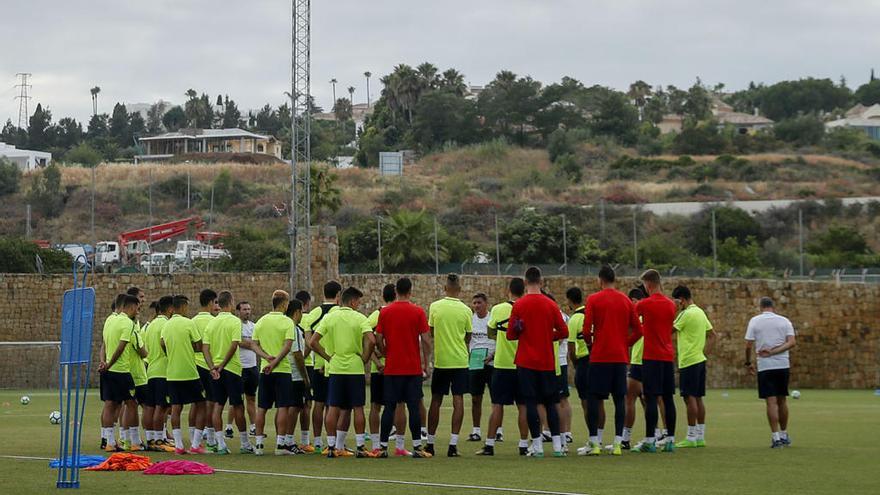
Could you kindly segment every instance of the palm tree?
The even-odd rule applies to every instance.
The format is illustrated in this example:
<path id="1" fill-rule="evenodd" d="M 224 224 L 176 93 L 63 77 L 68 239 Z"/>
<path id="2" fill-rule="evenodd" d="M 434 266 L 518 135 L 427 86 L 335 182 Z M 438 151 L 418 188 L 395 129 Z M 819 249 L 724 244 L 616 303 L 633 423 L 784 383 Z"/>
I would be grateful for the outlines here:
<path id="1" fill-rule="evenodd" d="M 310 210 L 314 220 L 319 224 L 324 218 L 324 212 L 336 213 L 341 206 L 341 192 L 339 188 L 335 186 L 337 175 L 332 173 L 328 167 L 312 165 L 310 169 Z"/>
<path id="2" fill-rule="evenodd" d="M 370 93 L 370 89 L 369 85 L 372 74 L 370 71 L 365 71 L 364 75 L 366 79 L 366 83 L 367 103 L 367 108 L 369 109 L 371 104 Z"/>
<path id="3" fill-rule="evenodd" d="M 332 78 L 329 82 L 330 82 L 332 89 L 332 93 L 334 105 L 335 105 L 336 101 L 337 101 L 335 88 L 337 83 L 338 82 L 336 78 Z M 335 107 L 333 110 L 335 111 Z"/>
<path id="4" fill-rule="evenodd" d="M 437 67 L 425 61 L 416 68 L 418 74 L 420 83 L 422 87 L 422 90 L 432 89 L 437 87 L 439 80 L 437 75 L 438 71 Z"/>
<path id="5" fill-rule="evenodd" d="M 350 96 L 350 99 L 349 97 L 353 107 L 353 95 L 355 91 L 355 89 L 353 86 L 349 86 L 347 89 L 348 92 Z"/>
<path id="6" fill-rule="evenodd" d="M 401 210 L 390 216 L 387 231 L 387 237 L 383 236 L 383 259 L 391 269 L 404 270 L 417 268 L 433 260 L 434 256 L 434 237 L 433 224 L 425 211 Z M 439 249 L 441 260 L 445 259 L 447 251 L 442 245 Z"/>
<path id="7" fill-rule="evenodd" d="M 463 96 L 467 90 L 467 87 L 464 80 L 464 75 L 455 69 L 450 68 L 443 72 L 440 86 L 460 96 Z"/>
<path id="8" fill-rule="evenodd" d="M 98 94 L 100 93 L 101 89 L 100 87 L 96 86 L 92 88 L 91 88 L 90 92 L 92 97 L 93 107 L 93 115 L 97 115 L 97 106 Z"/>

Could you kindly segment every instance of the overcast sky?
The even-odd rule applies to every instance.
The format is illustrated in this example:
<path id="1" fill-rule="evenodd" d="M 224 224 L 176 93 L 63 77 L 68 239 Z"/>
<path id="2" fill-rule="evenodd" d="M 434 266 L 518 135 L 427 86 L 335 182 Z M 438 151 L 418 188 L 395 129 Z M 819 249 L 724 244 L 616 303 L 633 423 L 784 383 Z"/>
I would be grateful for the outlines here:
<path id="1" fill-rule="evenodd" d="M 689 86 L 698 75 L 708 85 L 723 81 L 729 89 L 743 88 L 751 80 L 769 82 L 808 76 L 838 78 L 843 74 L 852 88 L 866 81 L 872 64 L 880 71 L 880 1 L 874 0 L 661 0 L 335 0 L 312 0 L 312 92 L 323 107 L 331 106 L 330 78 L 338 78 L 337 94 L 354 85 L 356 104 L 366 100 L 363 71 L 372 71 L 371 94 L 377 98 L 381 87 L 377 79 L 397 64 L 430 61 L 442 69 L 454 67 L 464 73 L 469 84 L 484 85 L 502 68 L 549 83 L 567 74 L 584 82 L 622 88 L 641 78 L 652 84 Z M 0 20 L 3 48 L 0 54 L 0 120 L 17 119 L 16 72 L 33 72 L 31 111 L 38 101 L 52 110 L 55 119 L 70 115 L 84 121 L 91 113 L 90 87 L 100 85 L 99 111 L 110 113 L 114 102 L 153 102 L 160 98 L 181 104 L 188 87 L 212 95 L 229 94 L 243 110 L 283 102 L 290 83 L 290 0 L 4 0 Z"/>

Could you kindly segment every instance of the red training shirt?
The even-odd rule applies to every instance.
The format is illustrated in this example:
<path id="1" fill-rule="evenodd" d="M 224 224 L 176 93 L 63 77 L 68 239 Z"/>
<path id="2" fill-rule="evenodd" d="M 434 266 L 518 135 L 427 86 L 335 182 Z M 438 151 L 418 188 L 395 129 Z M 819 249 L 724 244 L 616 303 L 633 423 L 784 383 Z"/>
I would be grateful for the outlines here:
<path id="1" fill-rule="evenodd" d="M 424 309 L 408 301 L 396 301 L 380 309 L 376 332 L 384 337 L 385 361 L 384 375 L 422 375 L 421 353 L 419 336 L 429 331 L 427 319 Z"/>
<path id="2" fill-rule="evenodd" d="M 553 345 L 554 341 L 568 338 L 568 329 L 557 304 L 543 294 L 527 294 L 514 302 L 508 326 L 507 335 L 508 340 L 519 340 L 514 362 L 519 367 L 541 371 L 555 371 L 557 357 Z"/>
<path id="3" fill-rule="evenodd" d="M 640 323 L 633 304 L 627 295 L 613 288 L 607 288 L 588 296 L 585 309 L 583 334 L 587 343 L 592 342 L 592 347 L 589 357 L 590 363 L 629 363 L 628 343 L 629 330 L 640 331 Z"/>
<path id="4" fill-rule="evenodd" d="M 674 352 L 672 342 L 673 325 L 676 313 L 676 307 L 674 302 L 666 296 L 658 292 L 638 302 L 635 306 L 637 314 L 642 317 L 641 326 L 641 331 L 634 331 L 629 340 L 629 345 L 634 344 L 640 336 L 644 336 L 643 360 L 668 361 L 674 361 Z"/>

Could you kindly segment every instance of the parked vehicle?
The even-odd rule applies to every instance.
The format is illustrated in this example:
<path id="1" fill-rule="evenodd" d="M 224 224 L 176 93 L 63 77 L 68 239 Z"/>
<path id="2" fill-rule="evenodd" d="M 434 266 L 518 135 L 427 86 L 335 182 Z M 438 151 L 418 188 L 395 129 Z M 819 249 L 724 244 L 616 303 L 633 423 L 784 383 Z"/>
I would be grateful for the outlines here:
<path id="1" fill-rule="evenodd" d="M 159 252 L 157 253 L 152 253 L 140 262 L 141 271 L 150 274 L 163 274 L 172 273 L 176 270 L 175 253 L 165 252 Z"/>
<path id="2" fill-rule="evenodd" d="M 60 244 L 55 246 L 56 249 L 59 249 L 69 253 L 79 266 L 91 266 L 88 250 L 87 250 L 85 245 L 79 244 L 74 244 Z"/>
<path id="3" fill-rule="evenodd" d="M 178 241 L 174 256 L 177 262 L 183 264 L 188 264 L 193 261 L 200 260 L 216 260 L 230 256 L 228 251 L 222 248 L 214 247 L 208 244 L 198 241 Z"/>

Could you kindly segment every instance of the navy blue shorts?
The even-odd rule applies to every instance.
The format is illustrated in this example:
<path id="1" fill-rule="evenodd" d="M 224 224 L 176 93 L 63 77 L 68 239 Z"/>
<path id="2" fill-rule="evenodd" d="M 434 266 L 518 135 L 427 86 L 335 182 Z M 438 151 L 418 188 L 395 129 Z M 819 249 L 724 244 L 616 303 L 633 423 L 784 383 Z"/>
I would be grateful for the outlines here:
<path id="1" fill-rule="evenodd" d="M 232 406 L 239 406 L 244 404 L 243 399 L 243 378 L 225 369 L 221 371 L 219 380 L 212 380 L 213 389 L 212 393 L 213 401 L 223 406 L 228 402 Z"/>
<path id="2" fill-rule="evenodd" d="M 559 394 L 560 398 L 566 398 L 570 396 L 569 388 L 568 365 L 561 365 L 560 368 L 560 375 L 557 376 Z"/>
<path id="3" fill-rule="evenodd" d="M 311 399 L 316 402 L 325 403 L 327 402 L 328 394 L 328 378 L 323 373 L 324 369 L 316 369 L 313 367 L 307 367 L 307 370 L 311 386 Z"/>
<path id="4" fill-rule="evenodd" d="M 452 395 L 463 395 L 468 392 L 469 380 L 469 370 L 466 368 L 435 368 L 432 376 L 431 389 L 432 395 L 449 395 L 451 389 Z"/>
<path id="5" fill-rule="evenodd" d="M 138 405 L 149 405 L 150 396 L 149 395 L 149 387 L 147 383 L 143 385 L 135 385 L 135 391 L 134 398 Z"/>
<path id="6" fill-rule="evenodd" d="M 757 375 L 759 398 L 764 399 L 771 397 L 783 397 L 789 395 L 789 388 L 790 370 L 786 368 L 784 369 L 776 369 L 759 371 Z"/>
<path id="7" fill-rule="evenodd" d="M 370 374 L 370 402 L 374 404 L 384 404 L 385 400 L 384 387 L 384 374 L 376 372 Z"/>
<path id="8" fill-rule="evenodd" d="M 166 378 L 156 377 L 148 380 L 148 395 L 146 405 L 153 407 L 164 407 L 168 406 L 168 391 Z"/>
<path id="9" fill-rule="evenodd" d="M 598 396 L 603 399 L 609 395 L 616 395 L 625 396 L 627 391 L 627 365 L 624 363 L 595 363 L 590 363 L 588 378 L 588 386 L 589 394 L 593 396 Z"/>
<path id="10" fill-rule="evenodd" d="M 331 374 L 329 378 L 328 387 L 328 396 L 327 403 L 329 406 L 338 407 L 342 409 L 351 409 L 364 406 L 366 399 L 366 389 L 365 376 L 362 374 L 351 375 L 341 374 Z"/>
<path id="11" fill-rule="evenodd" d="M 706 362 L 704 361 L 679 370 L 679 381 L 680 395 L 683 397 L 704 397 L 706 392 Z"/>
<path id="12" fill-rule="evenodd" d="M 293 380 L 291 384 L 292 394 L 292 402 L 291 407 L 301 408 L 304 406 L 306 399 L 306 389 L 304 381 L 300 380 Z"/>
<path id="13" fill-rule="evenodd" d="M 675 393 L 675 377 L 674 364 L 670 361 L 644 360 L 642 365 L 643 377 L 643 394 L 656 396 L 671 395 Z"/>
<path id="14" fill-rule="evenodd" d="M 110 401 L 118 403 L 133 399 L 133 395 L 135 391 L 135 386 L 130 373 L 108 371 L 100 372 L 100 397 L 102 401 Z"/>
<path id="15" fill-rule="evenodd" d="M 589 368 L 590 364 L 588 355 L 584 357 L 579 358 L 575 364 L 575 386 L 577 390 L 579 398 L 582 400 L 586 400 L 589 394 L 588 390 Z"/>
<path id="16" fill-rule="evenodd" d="M 290 373 L 280 372 L 274 372 L 269 374 L 261 373 L 259 376 L 259 384 L 257 400 L 257 404 L 259 408 L 268 410 L 274 407 L 281 408 L 294 406 L 294 402 L 292 382 Z"/>
<path id="17" fill-rule="evenodd" d="M 260 371 L 259 367 L 255 367 L 243 368 L 241 377 L 243 382 L 243 391 L 246 396 L 255 396 L 258 388 Z"/>
<path id="18" fill-rule="evenodd" d="M 197 366 L 197 370 L 199 375 L 199 380 L 201 384 L 204 394 L 205 400 L 214 402 L 213 393 L 213 380 L 210 373 L 210 370 Z"/>
<path id="19" fill-rule="evenodd" d="M 539 403 L 555 403 L 559 402 L 559 381 L 554 370 L 546 371 L 535 370 L 517 367 L 517 378 L 521 397 L 526 401 L 533 400 Z"/>
<path id="20" fill-rule="evenodd" d="M 639 382 L 643 382 L 643 373 L 642 364 L 630 364 L 628 373 L 628 377 Z"/>
<path id="21" fill-rule="evenodd" d="M 173 405 L 184 405 L 205 401 L 204 392 L 199 379 L 183 381 L 167 381 L 169 403 Z"/>
<path id="22" fill-rule="evenodd" d="M 482 370 L 469 370 L 469 393 L 473 396 L 480 396 L 484 394 L 486 387 L 490 386 L 493 372 L 493 367 L 486 364 Z"/>
<path id="23" fill-rule="evenodd" d="M 423 396 L 422 386 L 423 384 L 423 379 L 421 375 L 384 375 L 383 382 L 384 403 L 386 407 L 395 407 L 400 403 L 408 403 L 414 401 L 420 401 Z"/>
<path id="24" fill-rule="evenodd" d="M 496 368 L 493 372 L 490 390 L 491 400 L 492 404 L 505 405 L 510 405 L 523 402 L 519 390 L 517 374 L 517 370 L 513 369 L 500 369 Z"/>

